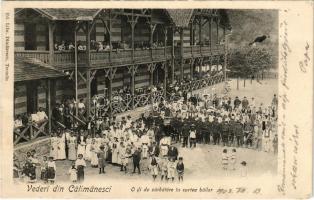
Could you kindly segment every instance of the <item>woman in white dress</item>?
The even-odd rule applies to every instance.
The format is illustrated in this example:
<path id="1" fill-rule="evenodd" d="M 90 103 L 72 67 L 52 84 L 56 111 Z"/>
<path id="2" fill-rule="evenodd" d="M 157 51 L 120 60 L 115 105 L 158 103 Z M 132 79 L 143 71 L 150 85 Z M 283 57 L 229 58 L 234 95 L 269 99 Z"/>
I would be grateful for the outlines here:
<path id="1" fill-rule="evenodd" d="M 90 161 L 91 159 L 91 153 L 92 155 L 91 150 L 92 137 L 91 139 L 90 135 L 87 135 L 86 141 L 86 145 L 85 160 L 86 160 Z"/>
<path id="2" fill-rule="evenodd" d="M 82 154 L 83 158 L 85 158 L 86 148 L 85 138 L 82 130 L 81 130 L 78 137 L 77 142 L 78 143 L 77 150 L 77 155 Z"/>
<path id="3" fill-rule="evenodd" d="M 64 134 L 60 134 L 58 138 L 58 153 L 57 158 L 58 160 L 62 160 L 66 159 L 65 143 L 66 142 L 65 139 L 65 134 L 63 133 Z"/>
<path id="4" fill-rule="evenodd" d="M 117 164 L 118 162 L 118 156 L 119 152 L 117 138 L 115 138 L 115 140 L 112 145 L 112 162 L 113 164 Z"/>
<path id="5" fill-rule="evenodd" d="M 70 136 L 68 139 L 68 159 L 72 161 L 75 161 L 77 159 L 76 148 L 77 139 L 76 138 L 73 134 L 72 132 Z"/>
<path id="6" fill-rule="evenodd" d="M 58 137 L 54 134 L 51 138 L 51 146 L 50 153 L 50 157 L 53 157 L 53 160 L 56 160 L 58 156 Z"/>
<path id="7" fill-rule="evenodd" d="M 98 151 L 98 147 L 95 139 L 92 139 L 90 147 L 91 165 L 92 167 L 97 168 L 98 164 L 98 159 L 97 155 Z"/>

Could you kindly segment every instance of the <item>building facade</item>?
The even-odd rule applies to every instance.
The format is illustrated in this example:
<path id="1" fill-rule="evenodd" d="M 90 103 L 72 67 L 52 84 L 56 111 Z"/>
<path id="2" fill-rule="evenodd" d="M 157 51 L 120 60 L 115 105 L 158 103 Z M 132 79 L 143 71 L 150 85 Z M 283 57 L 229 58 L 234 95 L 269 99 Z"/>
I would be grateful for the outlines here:
<path id="1" fill-rule="evenodd" d="M 189 90 L 196 89 L 223 81 L 225 77 L 226 55 L 226 33 L 231 30 L 226 10 L 206 9 L 186 9 L 182 10 L 160 9 L 30 9 L 16 9 L 15 18 L 15 62 L 14 115 L 30 114 L 36 112 L 40 106 L 46 110 L 49 120 L 40 130 L 40 134 L 49 134 L 51 130 L 51 111 L 56 103 L 70 98 L 78 100 L 83 99 L 87 109 L 88 114 L 96 112 L 96 103 L 92 100 L 106 99 L 98 108 L 112 115 L 152 103 L 152 99 L 159 100 L 167 97 L 167 89 L 173 83 L 191 80 L 188 84 Z M 207 78 L 201 77 L 201 71 L 213 71 L 213 66 L 222 66 L 223 73 Z M 153 86 L 158 86 L 159 90 L 155 91 L 155 94 L 142 92 Z M 118 100 L 116 98 L 121 90 L 130 92 Z M 16 133 L 17 137 L 21 137 L 21 133 Z"/>

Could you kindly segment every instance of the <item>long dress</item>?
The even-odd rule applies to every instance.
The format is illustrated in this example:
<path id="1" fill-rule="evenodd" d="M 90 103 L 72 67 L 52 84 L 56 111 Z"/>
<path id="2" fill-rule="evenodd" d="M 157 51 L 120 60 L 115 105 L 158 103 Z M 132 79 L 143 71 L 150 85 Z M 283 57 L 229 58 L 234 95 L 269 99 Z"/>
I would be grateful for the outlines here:
<path id="1" fill-rule="evenodd" d="M 51 143 L 50 156 L 53 157 L 54 160 L 56 160 L 58 156 L 58 137 L 51 137 Z"/>
<path id="2" fill-rule="evenodd" d="M 77 151 L 77 155 L 82 154 L 83 156 L 83 158 L 85 158 L 85 154 L 86 148 L 85 150 L 86 145 L 84 141 L 80 141 L 82 142 L 79 144 L 78 143 Z"/>
<path id="3" fill-rule="evenodd" d="M 117 164 L 118 162 L 118 155 L 119 151 L 117 145 L 117 144 L 115 141 L 112 146 L 112 162 L 113 164 Z"/>
<path id="4" fill-rule="evenodd" d="M 69 138 L 68 141 L 68 159 L 72 161 L 76 160 L 77 156 L 76 151 L 76 137 L 73 136 Z"/>
<path id="5" fill-rule="evenodd" d="M 65 143 L 65 135 L 62 135 L 62 136 L 58 138 L 58 154 L 57 158 L 58 160 L 62 160 L 66 159 Z"/>
<path id="6" fill-rule="evenodd" d="M 91 150 L 91 146 L 92 138 L 87 138 L 86 141 L 86 149 L 85 156 L 85 160 L 89 160 L 90 162 L 91 158 L 91 153 L 92 155 Z"/>
<path id="7" fill-rule="evenodd" d="M 91 151 L 90 149 L 91 155 L 91 165 L 93 166 L 97 166 L 98 164 L 98 160 L 97 156 L 98 148 L 96 143 L 92 144 L 91 145 Z"/>

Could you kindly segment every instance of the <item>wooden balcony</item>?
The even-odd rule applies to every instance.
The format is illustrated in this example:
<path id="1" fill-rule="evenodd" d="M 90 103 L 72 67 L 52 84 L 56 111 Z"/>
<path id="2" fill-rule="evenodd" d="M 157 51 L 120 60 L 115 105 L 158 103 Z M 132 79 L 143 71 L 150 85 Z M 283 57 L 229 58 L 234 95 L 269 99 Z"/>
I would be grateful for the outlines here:
<path id="1" fill-rule="evenodd" d="M 171 58 L 172 52 L 171 47 L 158 47 L 160 48 L 148 49 L 134 49 L 134 61 L 132 58 L 132 49 L 122 50 L 118 50 L 116 49 L 111 51 L 98 51 L 92 50 L 90 54 L 90 62 L 92 66 L 107 64 L 120 65 L 126 64 L 141 63 L 159 61 L 163 61 Z M 184 58 L 197 57 L 224 54 L 224 45 L 215 45 L 212 49 L 208 46 L 188 46 L 183 48 L 183 54 Z M 75 58 L 74 51 L 55 51 L 53 55 L 53 65 L 58 66 L 69 66 L 74 65 Z M 15 56 L 22 57 L 31 58 L 35 58 L 40 60 L 45 63 L 51 63 L 50 58 L 49 51 L 42 51 L 29 50 L 25 51 L 15 51 Z M 78 51 L 78 63 L 80 66 L 84 66 L 86 62 L 86 53 L 82 51 Z M 175 47 L 175 57 L 180 59 L 181 55 L 181 47 Z"/>
<path id="2" fill-rule="evenodd" d="M 40 60 L 45 63 L 49 63 L 50 61 L 49 51 L 42 51 L 32 50 L 28 50 L 26 51 L 15 51 L 15 56 L 20 57 L 30 58 L 34 58 Z"/>
<path id="3" fill-rule="evenodd" d="M 194 46 L 189 46 L 183 47 L 183 56 L 184 58 L 197 57 L 207 56 L 214 55 L 224 54 L 224 45 L 214 45 L 212 49 L 211 48 L 210 46 L 202 46 L 196 45 Z M 179 47 L 175 47 L 175 57 L 177 58 L 181 57 L 181 48 Z"/>

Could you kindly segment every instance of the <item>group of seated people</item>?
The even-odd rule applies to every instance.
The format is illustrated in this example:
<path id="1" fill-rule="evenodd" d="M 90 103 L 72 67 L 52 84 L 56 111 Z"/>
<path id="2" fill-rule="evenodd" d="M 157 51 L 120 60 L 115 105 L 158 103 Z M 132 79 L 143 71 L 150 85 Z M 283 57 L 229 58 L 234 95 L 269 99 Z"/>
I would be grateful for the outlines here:
<path id="1" fill-rule="evenodd" d="M 110 46 L 109 42 L 103 41 L 99 41 L 91 40 L 90 45 L 90 49 L 98 52 L 99 51 L 107 51 L 115 49 L 116 50 L 120 50 L 120 49 L 124 50 L 131 49 L 131 45 L 127 43 L 124 41 L 113 42 Z M 57 51 L 75 51 L 75 46 L 73 41 L 65 42 L 63 39 L 61 42 L 55 42 L 54 46 L 54 50 Z M 149 49 L 153 48 L 164 47 L 164 46 L 163 42 L 153 42 L 152 46 L 149 42 L 138 42 L 134 44 L 134 48 L 137 49 Z M 80 51 L 85 51 L 87 47 L 86 46 L 82 41 L 78 41 L 77 44 L 77 50 Z"/>
<path id="2" fill-rule="evenodd" d="M 26 127 L 27 124 L 31 123 L 36 126 L 38 126 L 42 124 L 43 123 L 48 120 L 48 117 L 46 113 L 42 107 L 39 107 L 38 112 L 31 114 L 32 113 L 28 113 L 16 115 L 14 122 L 14 128 L 16 132 L 20 132 L 23 127 Z"/>

